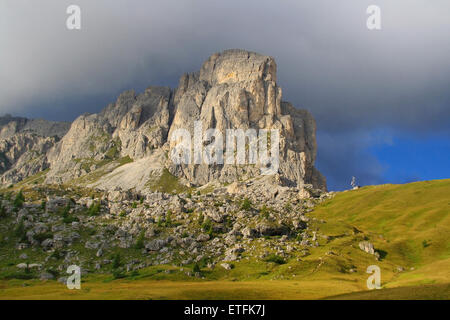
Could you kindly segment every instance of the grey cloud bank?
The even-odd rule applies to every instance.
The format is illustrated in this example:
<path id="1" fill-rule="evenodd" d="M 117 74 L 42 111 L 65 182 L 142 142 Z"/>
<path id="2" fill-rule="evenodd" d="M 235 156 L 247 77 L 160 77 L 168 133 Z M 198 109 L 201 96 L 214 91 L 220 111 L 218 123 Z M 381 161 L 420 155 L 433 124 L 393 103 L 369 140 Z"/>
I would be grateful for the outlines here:
<path id="1" fill-rule="evenodd" d="M 75 1 L 39 1 L 32 6 L 26 1 L 0 1 L 0 112 L 31 117 L 42 117 L 54 120 L 71 120 L 81 113 L 98 111 L 125 89 L 134 88 L 142 90 L 149 85 L 169 85 L 174 87 L 183 72 L 196 70 L 211 53 L 230 48 L 242 48 L 274 56 L 278 65 L 278 80 L 284 91 L 284 99 L 311 111 L 317 119 L 319 134 L 319 167 L 336 168 L 333 179 L 339 181 L 348 180 L 347 173 L 360 171 L 364 183 L 378 182 L 381 166 L 363 150 L 374 141 L 367 138 L 378 127 L 388 127 L 420 134 L 430 134 L 449 131 L 450 107 L 450 18 L 450 3 L 444 0 L 428 1 L 408 0 L 388 1 L 384 0 L 368 1 L 347 0 L 338 2 L 329 0 L 305 1 L 125 1 L 76 1 L 82 10 L 82 31 L 68 31 L 65 26 L 66 8 Z M 366 27 L 366 8 L 371 4 L 378 4 L 382 11 L 382 31 L 368 31 Z"/>

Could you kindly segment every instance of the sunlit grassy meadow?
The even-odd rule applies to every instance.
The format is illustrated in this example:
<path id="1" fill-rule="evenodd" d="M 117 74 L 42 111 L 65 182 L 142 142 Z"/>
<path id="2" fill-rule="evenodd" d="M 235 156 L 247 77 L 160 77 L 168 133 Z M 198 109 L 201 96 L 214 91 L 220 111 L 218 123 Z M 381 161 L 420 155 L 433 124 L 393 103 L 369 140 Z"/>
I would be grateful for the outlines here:
<path id="1" fill-rule="evenodd" d="M 403 185 L 390 185 L 370 186 L 355 190 L 338 193 L 334 198 L 320 205 L 308 215 L 312 220 L 310 227 L 327 237 L 319 237 L 320 247 L 310 249 L 310 254 L 306 256 L 296 253 L 284 264 L 264 261 L 243 255 L 244 259 L 236 263 L 231 271 L 218 266 L 211 270 L 206 268 L 201 270 L 203 278 L 194 280 L 186 276 L 178 266 L 153 266 L 121 279 L 114 280 L 110 275 L 91 275 L 83 277 L 82 290 L 69 290 L 62 284 L 55 281 L 21 280 L 0 280 L 0 299 L 324 299 L 328 298 L 347 299 L 450 299 L 450 180 L 420 182 Z M 366 272 L 367 266 L 376 264 L 381 268 L 382 290 L 367 291 L 366 281 L 369 276 Z M 382 257 L 380 261 L 359 249 L 358 243 L 364 240 L 372 242 Z M 259 250 L 257 242 L 254 250 Z"/>

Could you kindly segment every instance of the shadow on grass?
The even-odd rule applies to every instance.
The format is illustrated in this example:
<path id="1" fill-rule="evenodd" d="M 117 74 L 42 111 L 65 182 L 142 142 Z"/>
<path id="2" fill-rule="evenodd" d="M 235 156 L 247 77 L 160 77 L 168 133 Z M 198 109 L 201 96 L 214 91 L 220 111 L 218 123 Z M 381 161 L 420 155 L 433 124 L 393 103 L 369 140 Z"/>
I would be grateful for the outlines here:
<path id="1" fill-rule="evenodd" d="M 384 260 L 388 253 L 386 251 L 379 249 L 374 250 L 379 254 L 379 259 L 380 261 Z"/>

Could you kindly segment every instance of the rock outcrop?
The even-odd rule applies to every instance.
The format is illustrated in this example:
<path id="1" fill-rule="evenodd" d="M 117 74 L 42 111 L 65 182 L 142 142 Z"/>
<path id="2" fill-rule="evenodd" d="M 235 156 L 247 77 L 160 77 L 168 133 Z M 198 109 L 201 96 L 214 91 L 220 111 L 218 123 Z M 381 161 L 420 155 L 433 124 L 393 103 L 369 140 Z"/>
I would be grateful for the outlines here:
<path id="1" fill-rule="evenodd" d="M 242 50 L 229 50 L 212 55 L 202 66 L 200 71 L 183 75 L 180 80 L 178 88 L 150 87 L 137 96 L 133 90 L 122 93 L 116 101 L 97 114 L 83 114 L 71 124 L 70 129 L 64 124 L 14 118 L 10 121 L 0 121 L 0 171 L 2 182 L 15 182 L 48 168 L 46 183 L 83 183 L 107 189 L 115 189 L 124 187 L 120 182 L 124 176 L 135 177 L 127 180 L 126 189 L 145 188 L 145 180 L 154 173 L 167 171 L 184 183 L 197 186 L 213 183 L 222 184 L 248 180 L 259 176 L 266 163 L 246 164 L 174 164 L 169 156 L 175 145 L 171 138 L 176 129 L 186 129 L 193 134 L 195 122 L 201 123 L 203 130 L 212 128 L 224 133 L 228 129 L 278 130 L 280 138 L 279 153 L 279 167 L 275 175 L 280 185 L 301 187 L 309 185 L 316 189 L 326 190 L 326 180 L 314 167 L 316 152 L 315 122 L 309 111 L 297 109 L 289 103 L 282 101 L 282 91 L 277 82 L 277 68 L 274 58 Z M 139 165 L 122 166 L 131 161 L 138 162 Z M 125 169 L 145 171 L 127 173 Z M 90 175 L 89 182 L 81 180 Z"/>
<path id="2" fill-rule="evenodd" d="M 313 184 L 315 188 L 326 189 L 325 178 L 313 167 L 316 155 L 315 121 L 309 112 L 295 109 L 291 104 L 282 101 L 282 91 L 276 81 L 277 67 L 274 58 L 242 50 L 228 50 L 213 55 L 204 63 L 199 72 L 183 75 L 174 98 L 175 114 L 170 128 L 169 137 L 176 129 L 187 128 L 193 136 L 194 121 L 201 122 L 203 130 L 214 128 L 220 131 L 224 138 L 226 129 L 278 129 L 280 133 L 280 164 L 278 172 L 285 184 L 299 186 L 306 184 Z M 243 180 L 260 175 L 261 163 L 255 166 L 217 165 L 200 164 L 178 165 L 169 162 L 168 166 L 171 173 L 197 185 L 202 185 L 215 180 L 224 183 L 231 183 L 238 180 Z"/>
<path id="3" fill-rule="evenodd" d="M 76 119 L 68 132 L 57 146 L 50 151 L 48 157 L 51 168 L 46 181 L 52 183 L 66 182 L 84 175 L 111 161 L 126 157 L 136 160 L 146 157 L 154 150 L 162 147 L 166 141 L 169 128 L 170 112 L 170 103 L 172 92 L 171 88 L 157 87 L 150 87 L 143 93 L 137 96 L 133 90 L 122 93 L 115 104 L 111 104 L 98 114 L 85 114 Z"/>
<path id="4" fill-rule="evenodd" d="M 54 122 L 43 120 L 30 120 L 23 118 L 16 118 L 8 115 L 0 118 L 0 180 L 2 184 L 8 184 L 15 183 L 40 172 L 48 168 L 47 153 L 65 134 L 70 127 L 70 123 L 62 122 Z"/>
<path id="5" fill-rule="evenodd" d="M 28 119 L 20 117 L 13 117 L 9 115 L 4 115 L 6 116 L 0 117 L 0 139 L 5 139 L 10 138 L 16 134 L 21 133 L 27 133 L 36 135 L 44 137 L 55 137 L 62 138 L 66 134 L 70 127 L 70 122 L 59 122 L 49 121 L 41 119 Z"/>

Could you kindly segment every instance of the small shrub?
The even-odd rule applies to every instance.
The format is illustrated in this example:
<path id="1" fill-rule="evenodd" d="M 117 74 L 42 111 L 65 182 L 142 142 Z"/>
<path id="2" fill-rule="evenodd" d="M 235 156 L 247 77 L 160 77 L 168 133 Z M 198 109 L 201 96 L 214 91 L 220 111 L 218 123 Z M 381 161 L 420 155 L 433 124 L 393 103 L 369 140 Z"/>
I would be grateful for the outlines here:
<path id="1" fill-rule="evenodd" d="M 36 277 L 26 269 L 25 271 L 21 271 L 7 272 L 0 274 L 0 279 L 5 280 L 17 279 L 22 280 L 30 280 Z"/>
<path id="2" fill-rule="evenodd" d="M 116 279 L 122 279 L 126 277 L 126 275 L 122 272 L 124 271 L 118 270 L 114 270 L 113 273 L 113 278 Z"/>
<path id="3" fill-rule="evenodd" d="M 89 207 L 89 208 L 87 212 L 88 216 L 98 216 L 100 212 L 100 207 L 101 207 L 100 203 L 96 202 Z"/>
<path id="4" fill-rule="evenodd" d="M 170 227 L 172 224 L 172 212 L 171 210 L 167 210 L 169 211 L 167 212 L 165 222 L 167 227 Z"/>
<path id="5" fill-rule="evenodd" d="M 261 217 L 268 219 L 270 215 L 270 209 L 265 205 L 264 204 L 260 210 L 260 213 Z"/>
<path id="6" fill-rule="evenodd" d="M 251 201 L 247 198 L 246 198 L 242 201 L 241 208 L 243 210 L 244 210 L 248 211 L 252 209 L 252 205 Z"/>
<path id="7" fill-rule="evenodd" d="M 129 276 L 132 277 L 138 277 L 140 275 L 138 270 L 133 270 L 130 274 Z"/>
<path id="8" fill-rule="evenodd" d="M 0 204 L 0 218 L 5 218 L 7 217 L 7 213 L 5 208 Z"/>
<path id="9" fill-rule="evenodd" d="M 210 219 L 208 218 L 203 222 L 202 226 L 201 226 L 203 231 L 208 233 L 212 232 L 212 223 Z"/>
<path id="10" fill-rule="evenodd" d="M 79 219 L 77 217 L 73 216 L 67 216 L 69 217 L 64 217 L 63 220 L 63 222 L 67 224 L 71 224 L 73 222 L 79 222 Z"/>
<path id="11" fill-rule="evenodd" d="M 71 224 L 72 222 L 76 222 L 80 220 L 77 217 L 69 215 L 70 211 L 70 202 L 67 206 L 62 209 L 62 213 L 61 213 L 63 220 L 63 222 L 67 224 Z"/>
<path id="12" fill-rule="evenodd" d="M 17 194 L 13 203 L 14 207 L 15 210 L 22 208 L 25 201 L 25 198 L 21 189 L 18 194 Z"/>
<path id="13" fill-rule="evenodd" d="M 135 248 L 138 249 L 143 249 L 145 246 L 144 242 L 145 238 L 145 232 L 143 231 L 141 231 L 140 235 L 139 235 L 135 244 Z"/>
<path id="14" fill-rule="evenodd" d="M 126 217 L 127 214 L 125 210 L 122 210 L 119 215 L 121 217 Z"/>
<path id="15" fill-rule="evenodd" d="M 32 237 L 37 241 L 41 243 L 42 242 L 47 239 L 49 239 L 53 238 L 53 234 L 49 232 L 44 233 L 38 234 L 37 234 Z"/>
<path id="16" fill-rule="evenodd" d="M 290 204 L 288 203 L 284 206 L 284 210 L 289 213 L 290 212 L 292 211 L 292 208 Z"/>
<path id="17" fill-rule="evenodd" d="M 112 260 L 112 265 L 113 269 L 116 269 L 120 267 L 121 265 L 121 258 L 119 253 L 118 253 L 114 255 Z"/>
<path id="18" fill-rule="evenodd" d="M 273 254 L 272 254 L 265 258 L 266 263 L 267 262 L 272 262 L 278 264 L 285 264 L 286 262 L 283 258 L 277 255 Z"/>
<path id="19" fill-rule="evenodd" d="M 65 207 L 60 210 L 60 215 L 61 213 L 62 217 L 67 217 L 69 214 L 70 210 L 71 206 L 70 208 L 70 203 L 68 203 Z"/>
<path id="20" fill-rule="evenodd" d="M 196 263 L 193 268 L 193 272 L 196 273 L 201 273 L 201 270 L 198 264 Z"/>
<path id="21" fill-rule="evenodd" d="M 60 249 L 56 249 L 51 255 L 51 258 L 55 258 L 55 259 L 59 260 L 63 258 L 64 258 L 64 254 Z"/>
<path id="22" fill-rule="evenodd" d="M 209 257 L 205 256 L 199 261 L 198 260 L 198 264 L 200 268 L 204 268 L 207 267 L 208 263 L 212 261 L 211 260 Z"/>
<path id="23" fill-rule="evenodd" d="M 198 222 L 200 226 L 203 225 L 204 220 L 204 216 L 202 213 L 199 215 Z"/>
<path id="24" fill-rule="evenodd" d="M 26 231 L 23 220 L 22 219 L 16 227 L 14 231 L 14 235 L 22 241 L 24 241 L 26 238 Z"/>
<path id="25" fill-rule="evenodd" d="M 224 219 L 224 225 L 225 225 L 227 229 L 232 229 L 233 227 L 233 221 L 229 216 L 225 216 Z"/>
<path id="26" fill-rule="evenodd" d="M 54 276 L 56 278 L 60 277 L 59 276 L 59 271 L 51 267 L 49 268 L 47 268 L 46 271 L 50 274 Z"/>
<path id="27" fill-rule="evenodd" d="M 422 244 L 423 248 L 427 248 L 428 247 L 431 245 L 427 240 L 423 240 Z"/>

